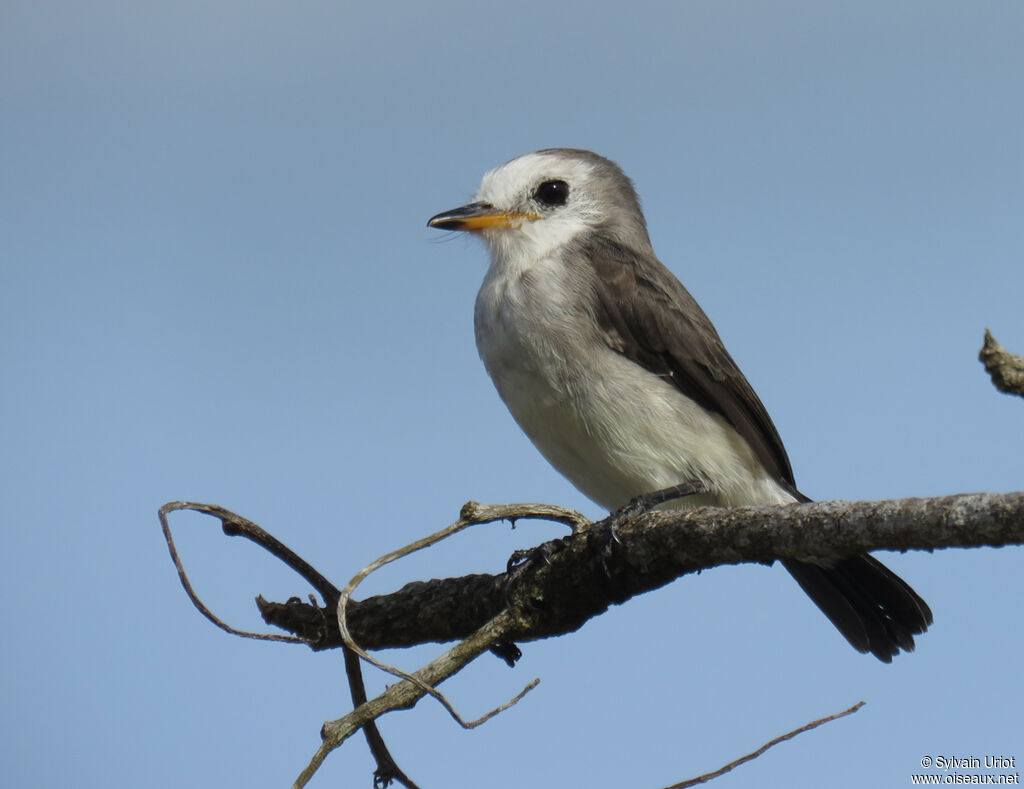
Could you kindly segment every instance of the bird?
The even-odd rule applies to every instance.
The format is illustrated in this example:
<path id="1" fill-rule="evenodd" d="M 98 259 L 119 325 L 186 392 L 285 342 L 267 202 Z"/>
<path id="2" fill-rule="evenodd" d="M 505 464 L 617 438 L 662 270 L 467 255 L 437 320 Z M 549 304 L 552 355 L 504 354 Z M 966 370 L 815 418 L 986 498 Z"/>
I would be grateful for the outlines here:
<path id="1" fill-rule="evenodd" d="M 585 149 L 549 148 L 519 156 L 486 173 L 472 202 L 429 218 L 431 228 L 468 232 L 485 240 L 491 260 L 476 299 L 474 317 L 477 348 L 488 373 L 514 419 L 543 456 L 583 494 L 612 512 L 644 494 L 686 484 L 697 492 L 673 502 L 671 507 L 777 505 L 811 501 L 797 489 L 788 454 L 761 400 L 726 349 L 710 319 L 682 283 L 655 255 L 635 186 L 615 162 Z M 907 583 L 871 555 L 863 554 L 832 561 L 785 559 L 781 563 L 852 646 L 887 663 L 901 651 L 914 650 L 914 638 L 934 622 L 930 607 Z"/>

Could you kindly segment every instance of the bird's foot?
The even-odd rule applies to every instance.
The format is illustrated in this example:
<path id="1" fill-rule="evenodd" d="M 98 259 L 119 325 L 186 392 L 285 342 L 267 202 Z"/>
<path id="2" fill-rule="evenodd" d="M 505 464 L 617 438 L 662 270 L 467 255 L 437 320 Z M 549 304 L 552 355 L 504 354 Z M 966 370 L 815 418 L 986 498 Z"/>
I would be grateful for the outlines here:
<path id="1" fill-rule="evenodd" d="M 514 668 L 516 663 L 522 656 L 522 652 L 514 642 L 502 640 L 494 644 L 489 648 L 491 652 L 504 661 L 510 668 Z"/>
<path id="2" fill-rule="evenodd" d="M 521 573 L 526 567 L 536 563 L 550 564 L 552 556 L 562 550 L 565 544 L 563 539 L 551 540 L 533 548 L 516 550 L 510 557 L 505 571 L 510 574 L 514 572 Z"/>
<path id="3" fill-rule="evenodd" d="M 612 575 L 609 563 L 621 541 L 618 528 L 633 518 L 667 502 L 708 491 L 708 486 L 702 482 L 685 483 L 646 493 L 636 497 L 601 521 L 595 524 L 593 528 L 597 534 L 596 538 L 599 556 L 606 576 L 611 579 Z"/>

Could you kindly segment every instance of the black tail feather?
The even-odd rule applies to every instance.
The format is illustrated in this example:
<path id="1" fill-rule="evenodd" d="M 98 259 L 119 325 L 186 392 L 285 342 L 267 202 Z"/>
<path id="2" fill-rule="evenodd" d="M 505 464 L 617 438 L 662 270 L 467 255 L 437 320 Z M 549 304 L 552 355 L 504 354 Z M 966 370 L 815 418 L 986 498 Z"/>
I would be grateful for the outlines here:
<path id="1" fill-rule="evenodd" d="M 932 612 L 925 602 L 906 582 L 870 555 L 863 554 L 838 561 L 830 567 L 794 560 L 784 560 L 783 564 L 810 597 L 855 649 L 861 652 L 869 652 L 887 664 L 900 650 L 911 651 L 914 647 L 913 636 L 924 632 L 933 621 Z"/>

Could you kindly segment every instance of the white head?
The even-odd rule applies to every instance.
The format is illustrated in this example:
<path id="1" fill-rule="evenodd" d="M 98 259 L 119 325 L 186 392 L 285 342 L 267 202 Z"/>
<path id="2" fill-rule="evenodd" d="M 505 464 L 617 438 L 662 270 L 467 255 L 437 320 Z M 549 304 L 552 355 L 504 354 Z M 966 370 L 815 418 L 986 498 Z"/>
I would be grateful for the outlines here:
<path id="1" fill-rule="evenodd" d="M 473 203 L 434 216 L 428 223 L 432 227 L 478 233 L 486 240 L 495 255 L 528 253 L 530 257 L 540 257 L 570 243 L 581 233 L 598 232 L 637 251 L 650 252 L 650 244 L 638 199 L 631 182 L 613 162 L 588 151 L 576 149 L 546 149 L 520 156 L 485 174 Z"/>

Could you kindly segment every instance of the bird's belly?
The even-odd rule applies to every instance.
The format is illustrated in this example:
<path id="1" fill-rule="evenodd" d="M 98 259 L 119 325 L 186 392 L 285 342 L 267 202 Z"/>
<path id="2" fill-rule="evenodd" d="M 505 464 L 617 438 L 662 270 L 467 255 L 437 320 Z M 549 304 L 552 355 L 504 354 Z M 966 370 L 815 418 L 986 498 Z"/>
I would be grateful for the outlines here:
<path id="1" fill-rule="evenodd" d="M 663 379 L 606 346 L 594 343 L 576 356 L 559 347 L 508 347 L 481 354 L 495 384 L 513 416 L 545 458 L 587 496 L 608 509 L 617 508 L 639 494 L 687 482 L 699 482 L 711 488 L 709 494 L 687 498 L 685 505 L 718 504 L 728 505 L 781 503 L 792 500 L 765 473 L 742 438 L 720 415 L 710 414 Z"/>

